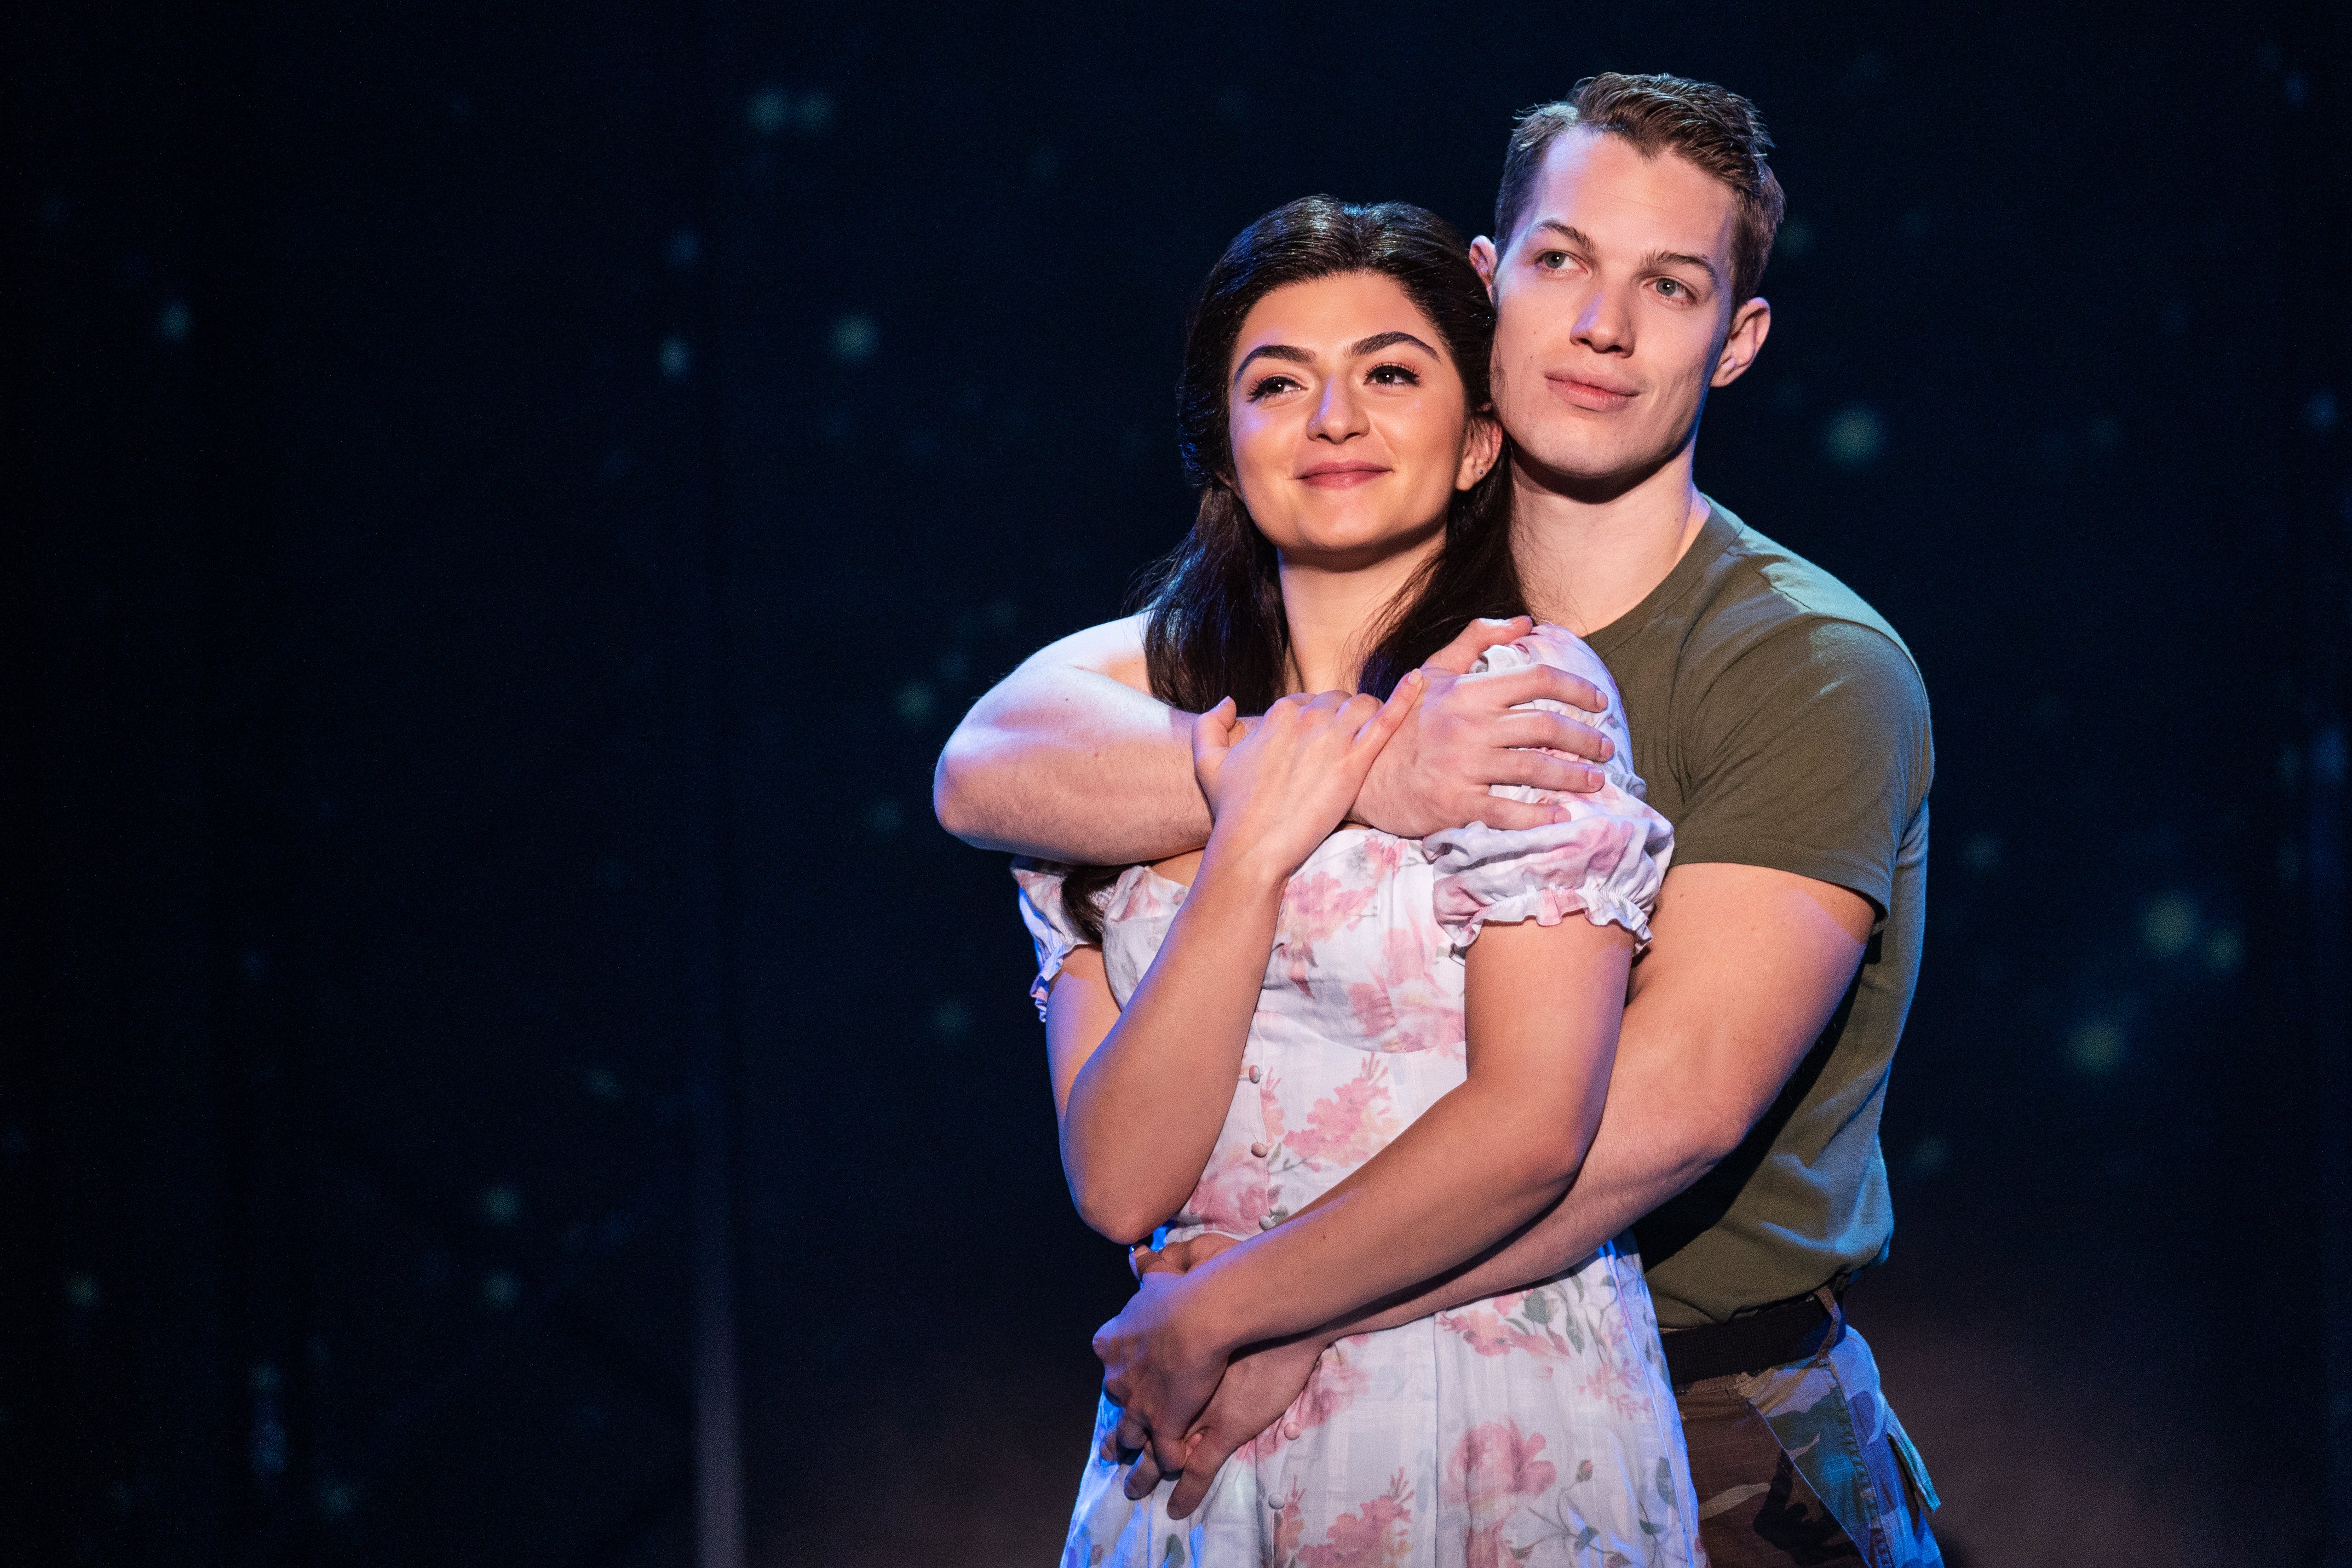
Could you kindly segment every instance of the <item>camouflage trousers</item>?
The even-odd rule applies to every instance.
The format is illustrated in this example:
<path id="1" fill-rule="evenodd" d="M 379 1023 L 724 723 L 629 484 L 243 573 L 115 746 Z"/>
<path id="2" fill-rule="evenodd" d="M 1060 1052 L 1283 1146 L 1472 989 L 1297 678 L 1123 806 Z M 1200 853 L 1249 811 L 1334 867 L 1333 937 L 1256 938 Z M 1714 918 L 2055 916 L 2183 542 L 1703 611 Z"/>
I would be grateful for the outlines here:
<path id="1" fill-rule="evenodd" d="M 1881 1393 L 1875 1363 L 1865 1342 L 1846 1325 L 1842 1307 L 1832 1306 L 1837 1317 L 1821 1349 L 1806 1360 L 1757 1373 L 1706 1379 L 1675 1389 L 1699 1507 L 1701 1540 L 1713 1568 L 1801 1568 L 1850 1563 L 1874 1568 L 1940 1568 L 1942 1559 L 1927 1519 L 1939 1502 L 1917 1452 Z"/>

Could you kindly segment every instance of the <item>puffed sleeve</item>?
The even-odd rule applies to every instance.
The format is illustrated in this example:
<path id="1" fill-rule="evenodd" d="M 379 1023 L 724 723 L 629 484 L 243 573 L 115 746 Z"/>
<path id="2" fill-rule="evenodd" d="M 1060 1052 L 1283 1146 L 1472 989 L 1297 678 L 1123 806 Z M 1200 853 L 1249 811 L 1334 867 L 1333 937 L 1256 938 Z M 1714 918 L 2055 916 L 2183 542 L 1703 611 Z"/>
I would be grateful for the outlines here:
<path id="1" fill-rule="evenodd" d="M 1052 983 L 1073 950 L 1089 943 L 1066 916 L 1062 895 L 1065 868 L 1053 863 L 1016 856 L 1011 867 L 1019 890 L 1019 911 L 1032 936 L 1037 956 L 1038 970 L 1029 990 L 1042 1019 L 1045 1013 Z"/>
<path id="2" fill-rule="evenodd" d="M 1632 745 L 1619 695 L 1604 664 L 1581 640 L 1556 626 L 1543 625 L 1517 642 L 1491 649 L 1477 669 L 1507 669 L 1543 662 L 1581 676 L 1600 688 L 1609 705 L 1599 716 L 1546 701 L 1536 706 L 1567 713 L 1607 733 L 1615 743 L 1614 755 L 1602 768 L 1607 782 L 1591 794 L 1552 793 L 1520 786 L 1496 786 L 1492 793 L 1517 800 L 1563 804 L 1572 813 L 1567 821 L 1528 830 L 1497 830 L 1478 822 L 1430 836 L 1424 842 L 1434 864 L 1436 917 L 1459 944 L 1468 944 L 1486 922 L 1557 924 L 1570 914 L 1581 914 L 1594 925 L 1619 924 L 1646 946 L 1650 915 L 1673 852 L 1673 827 L 1643 800 L 1643 782 L 1631 771 Z"/>

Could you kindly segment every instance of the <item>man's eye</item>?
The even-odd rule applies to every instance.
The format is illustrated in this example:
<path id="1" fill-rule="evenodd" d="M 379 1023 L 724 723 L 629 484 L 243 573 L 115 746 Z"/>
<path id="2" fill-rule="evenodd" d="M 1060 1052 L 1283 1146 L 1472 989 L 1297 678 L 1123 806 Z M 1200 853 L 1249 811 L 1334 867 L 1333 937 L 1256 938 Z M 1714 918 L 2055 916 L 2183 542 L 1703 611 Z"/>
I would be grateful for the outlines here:
<path id="1" fill-rule="evenodd" d="M 1554 250 L 1539 253 L 1536 259 L 1537 265 L 1544 268 L 1557 270 L 1565 266 L 1569 259 L 1566 253 Z"/>

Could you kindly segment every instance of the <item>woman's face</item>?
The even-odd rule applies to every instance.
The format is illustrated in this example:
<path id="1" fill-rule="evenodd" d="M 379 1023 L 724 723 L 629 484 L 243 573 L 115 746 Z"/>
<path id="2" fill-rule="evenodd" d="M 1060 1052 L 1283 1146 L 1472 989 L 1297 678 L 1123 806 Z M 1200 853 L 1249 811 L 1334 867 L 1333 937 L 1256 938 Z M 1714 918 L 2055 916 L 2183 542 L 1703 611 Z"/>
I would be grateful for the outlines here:
<path id="1" fill-rule="evenodd" d="M 1496 458 L 1500 437 L 1491 421 L 1471 419 L 1463 381 L 1435 329 L 1395 280 L 1383 274 L 1361 271 L 1289 285 L 1264 296 L 1246 316 L 1234 351 L 1228 386 L 1229 426 L 1237 489 L 1254 521 L 1289 562 L 1340 570 L 1370 564 L 1436 537 L 1453 492 L 1475 483 Z"/>

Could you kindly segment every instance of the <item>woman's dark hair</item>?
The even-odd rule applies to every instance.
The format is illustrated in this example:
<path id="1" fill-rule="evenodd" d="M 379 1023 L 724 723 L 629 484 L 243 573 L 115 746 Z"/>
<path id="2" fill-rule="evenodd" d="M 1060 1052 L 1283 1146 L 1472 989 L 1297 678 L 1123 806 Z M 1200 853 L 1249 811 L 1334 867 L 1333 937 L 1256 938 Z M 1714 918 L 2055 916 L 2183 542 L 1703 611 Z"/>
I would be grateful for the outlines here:
<path id="1" fill-rule="evenodd" d="M 1352 273 L 1376 273 L 1393 278 L 1436 329 L 1463 382 L 1471 413 L 1488 413 L 1495 310 L 1456 232 L 1436 214 L 1407 204 L 1352 204 L 1312 195 L 1278 207 L 1243 230 L 1212 267 L 1190 318 L 1178 396 L 1180 448 L 1188 478 L 1201 493 L 1198 514 L 1189 537 L 1143 574 L 1133 599 L 1149 612 L 1144 643 L 1151 690 L 1158 698 L 1185 711 L 1204 711 L 1230 695 L 1243 715 L 1262 714 L 1283 695 L 1289 647 L 1275 549 L 1253 522 L 1236 487 L 1229 431 L 1230 364 L 1244 322 L 1259 299 L 1287 285 Z M 1391 604 L 1359 673 L 1359 689 L 1386 699 L 1400 678 L 1445 645 L 1475 617 L 1517 615 L 1523 602 L 1510 547 L 1507 465 L 1498 461 L 1475 486 L 1452 496 L 1440 551 Z M 1079 867 L 1063 883 L 1065 912 L 1091 940 L 1101 938 L 1099 895 L 1118 874 L 1117 868 Z"/>

